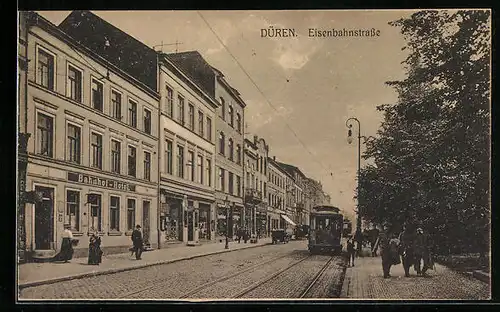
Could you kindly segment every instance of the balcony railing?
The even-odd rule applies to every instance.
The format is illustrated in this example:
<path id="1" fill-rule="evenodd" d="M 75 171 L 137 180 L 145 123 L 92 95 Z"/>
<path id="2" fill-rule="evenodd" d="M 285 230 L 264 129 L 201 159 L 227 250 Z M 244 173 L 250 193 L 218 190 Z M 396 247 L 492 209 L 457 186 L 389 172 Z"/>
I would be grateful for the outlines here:
<path id="1" fill-rule="evenodd" d="M 251 202 L 262 202 L 262 192 L 259 190 L 251 188 L 247 188 L 246 190 L 245 188 L 245 200 Z"/>

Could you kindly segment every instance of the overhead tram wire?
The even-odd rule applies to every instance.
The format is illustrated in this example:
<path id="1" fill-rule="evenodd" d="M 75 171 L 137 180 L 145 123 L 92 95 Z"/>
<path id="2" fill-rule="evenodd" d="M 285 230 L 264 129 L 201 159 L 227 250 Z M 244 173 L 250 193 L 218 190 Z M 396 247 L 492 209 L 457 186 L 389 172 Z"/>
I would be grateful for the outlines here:
<path id="1" fill-rule="evenodd" d="M 233 59 L 259 92 L 265 100 L 268 105 L 279 115 L 278 111 L 255 82 L 245 69 L 237 59 L 231 52 L 223 42 L 201 13 L 197 11 L 198 14 L 220 43 Z M 297 140 L 309 154 L 313 157 L 314 161 L 318 163 L 325 171 L 325 173 L 329 171 L 325 167 L 307 147 L 298 136 L 294 130 L 290 126 L 286 121 L 284 121 L 285 125 L 291 132 Z"/>

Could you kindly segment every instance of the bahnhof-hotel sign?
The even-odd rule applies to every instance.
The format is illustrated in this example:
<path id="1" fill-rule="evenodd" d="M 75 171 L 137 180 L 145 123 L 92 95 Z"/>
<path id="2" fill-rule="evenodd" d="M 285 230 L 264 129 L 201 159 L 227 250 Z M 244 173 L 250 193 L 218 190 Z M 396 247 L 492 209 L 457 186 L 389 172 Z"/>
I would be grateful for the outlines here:
<path id="1" fill-rule="evenodd" d="M 125 191 L 135 191 L 135 185 L 121 182 L 114 180 L 96 177 L 80 173 L 68 172 L 68 181 L 84 184 L 102 187 L 120 190 Z"/>

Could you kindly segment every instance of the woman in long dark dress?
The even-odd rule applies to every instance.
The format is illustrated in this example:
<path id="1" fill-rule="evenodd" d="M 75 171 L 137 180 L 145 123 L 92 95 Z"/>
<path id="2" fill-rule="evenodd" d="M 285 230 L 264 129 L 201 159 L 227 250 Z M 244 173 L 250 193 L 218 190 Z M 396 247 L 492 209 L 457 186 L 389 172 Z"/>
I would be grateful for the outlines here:
<path id="1" fill-rule="evenodd" d="M 100 247 L 101 243 L 101 239 L 97 234 L 93 233 L 92 233 L 90 238 L 89 247 L 88 264 L 91 265 L 99 265 L 102 261 L 102 252 Z"/>
<path id="2" fill-rule="evenodd" d="M 73 236 L 69 225 L 65 224 L 67 225 L 64 225 L 64 231 L 62 235 L 62 242 L 60 252 L 54 257 L 54 261 L 63 261 L 67 263 L 68 261 L 72 259 L 74 251 L 73 246 Z"/>

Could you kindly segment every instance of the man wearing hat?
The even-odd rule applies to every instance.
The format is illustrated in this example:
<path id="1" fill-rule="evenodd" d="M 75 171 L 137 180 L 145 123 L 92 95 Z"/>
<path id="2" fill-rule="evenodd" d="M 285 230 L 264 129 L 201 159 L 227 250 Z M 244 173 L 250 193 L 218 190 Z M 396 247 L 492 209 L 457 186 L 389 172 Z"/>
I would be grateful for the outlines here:
<path id="1" fill-rule="evenodd" d="M 133 253 L 135 253 L 137 261 L 138 260 L 140 260 L 143 249 L 143 242 L 141 230 L 141 226 L 136 224 L 136 228 L 133 232 L 131 238 L 133 242 Z"/>
<path id="2" fill-rule="evenodd" d="M 423 231 L 422 227 L 418 227 L 416 231 L 415 244 L 415 262 L 414 267 L 418 275 L 425 276 L 426 272 L 430 267 L 430 255 L 428 237 Z M 423 262 L 423 266 L 421 270 L 421 262 Z"/>

